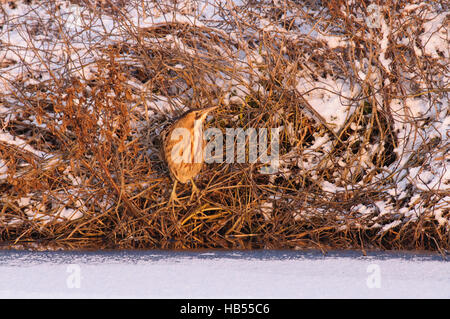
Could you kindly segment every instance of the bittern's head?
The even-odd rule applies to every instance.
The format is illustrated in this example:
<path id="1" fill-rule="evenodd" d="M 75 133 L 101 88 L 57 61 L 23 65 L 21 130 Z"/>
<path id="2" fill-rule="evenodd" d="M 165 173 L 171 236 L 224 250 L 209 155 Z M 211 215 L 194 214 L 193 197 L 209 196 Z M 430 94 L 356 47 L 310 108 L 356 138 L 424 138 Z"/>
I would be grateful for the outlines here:
<path id="1" fill-rule="evenodd" d="M 178 124 L 184 127 L 189 128 L 189 127 L 194 128 L 194 125 L 197 129 L 200 128 L 201 130 L 201 127 L 207 115 L 212 111 L 218 107 L 219 106 L 215 106 L 213 107 L 209 107 L 201 109 L 196 109 L 189 111 L 179 119 Z"/>
<path id="2" fill-rule="evenodd" d="M 174 123 L 172 127 L 183 127 L 188 129 L 195 130 L 202 129 L 202 125 L 207 115 L 212 111 L 218 107 L 219 106 L 215 106 L 213 107 L 209 107 L 201 109 L 194 109 L 189 111 L 185 113 L 177 119 Z"/>
<path id="3" fill-rule="evenodd" d="M 195 116 L 195 120 L 202 122 L 203 122 L 206 117 L 209 113 L 219 107 L 217 106 L 212 106 L 214 107 L 209 107 L 201 109 L 195 110 L 193 112 Z"/>

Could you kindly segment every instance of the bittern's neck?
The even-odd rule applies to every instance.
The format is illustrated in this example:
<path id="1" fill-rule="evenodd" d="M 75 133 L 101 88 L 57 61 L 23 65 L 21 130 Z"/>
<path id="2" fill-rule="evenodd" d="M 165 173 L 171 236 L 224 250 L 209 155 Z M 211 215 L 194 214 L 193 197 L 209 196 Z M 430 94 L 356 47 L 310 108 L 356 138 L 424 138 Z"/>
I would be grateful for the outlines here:
<path id="1" fill-rule="evenodd" d="M 194 161 L 195 163 L 199 163 L 203 162 L 203 119 L 199 119 L 194 121 L 193 140 L 194 141 L 193 146 L 193 150 Z"/>

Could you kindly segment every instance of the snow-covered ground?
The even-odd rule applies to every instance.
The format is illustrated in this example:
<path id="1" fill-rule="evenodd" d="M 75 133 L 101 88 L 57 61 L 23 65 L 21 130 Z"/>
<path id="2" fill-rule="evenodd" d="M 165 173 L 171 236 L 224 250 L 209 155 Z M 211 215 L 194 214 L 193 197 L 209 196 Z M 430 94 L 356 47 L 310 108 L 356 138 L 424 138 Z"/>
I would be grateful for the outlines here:
<path id="1" fill-rule="evenodd" d="M 320 252 L 279 251 L 227 252 L 160 252 L 156 251 L 86 252 L 48 252 L 0 251 L 0 298 L 7 298 L 450 298 L 450 262 L 446 261 L 439 255 L 426 254 L 369 252 L 365 257 L 359 252 L 330 252 L 324 255 Z"/>

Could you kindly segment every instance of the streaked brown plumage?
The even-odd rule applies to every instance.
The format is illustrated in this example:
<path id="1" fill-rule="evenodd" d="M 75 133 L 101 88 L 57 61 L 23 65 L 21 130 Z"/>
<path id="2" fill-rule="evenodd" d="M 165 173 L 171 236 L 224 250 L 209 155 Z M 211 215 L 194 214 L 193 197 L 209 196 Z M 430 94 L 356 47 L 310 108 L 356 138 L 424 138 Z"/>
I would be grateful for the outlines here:
<path id="1" fill-rule="evenodd" d="M 174 181 L 170 202 L 179 201 L 176 194 L 177 181 L 184 184 L 191 180 L 193 191 L 190 199 L 198 190 L 192 179 L 201 171 L 204 162 L 203 153 L 204 148 L 203 129 L 203 122 L 209 112 L 218 107 L 210 107 L 208 108 L 192 110 L 183 115 L 163 131 L 162 136 L 162 149 L 163 157 L 168 167 L 171 177 Z"/>

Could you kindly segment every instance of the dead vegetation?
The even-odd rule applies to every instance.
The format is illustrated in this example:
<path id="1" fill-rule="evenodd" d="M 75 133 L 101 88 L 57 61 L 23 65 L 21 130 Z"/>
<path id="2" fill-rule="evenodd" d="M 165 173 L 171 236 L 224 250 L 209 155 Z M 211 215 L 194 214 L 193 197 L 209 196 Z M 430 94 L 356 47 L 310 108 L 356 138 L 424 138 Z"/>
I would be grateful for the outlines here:
<path id="1" fill-rule="evenodd" d="M 448 15 L 433 30 L 427 23 L 430 18 L 449 11 L 446 2 L 428 4 L 409 1 L 387 1 L 380 4 L 382 25 L 368 27 L 366 2 L 332 1 L 245 1 L 243 5 L 232 5 L 232 1 L 216 2 L 205 7 L 203 1 L 156 1 L 152 2 L 90 1 L 41 1 L 27 5 L 20 2 L 3 5 L 0 45 L 0 237 L 3 247 L 119 249 L 140 248 L 184 249 L 197 248 L 306 248 L 337 249 L 359 248 L 448 250 L 450 245 L 448 178 L 449 146 L 448 111 Z M 282 128 L 280 136 L 280 167 L 277 174 L 260 174 L 260 164 L 216 163 L 207 165 L 196 180 L 202 194 L 190 202 L 190 185 L 178 186 L 178 195 L 184 205 L 168 205 L 172 182 L 159 155 L 159 134 L 170 119 L 188 109 L 220 104 L 220 108 L 207 127 Z M 316 100 L 336 106 L 333 114 L 322 114 L 327 126 L 311 111 Z M 9 16 L 14 5 L 28 12 L 28 22 L 21 26 Z M 4 34 L 15 32 L 28 41 L 6 43 Z M 434 36 L 444 37 L 447 47 L 428 47 Z M 422 180 L 430 174 L 441 178 L 439 185 Z M 132 9 L 144 20 L 134 22 Z"/>

